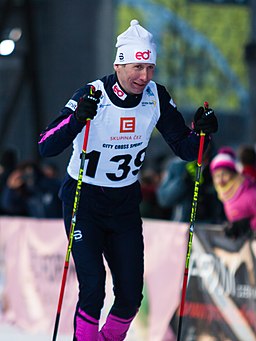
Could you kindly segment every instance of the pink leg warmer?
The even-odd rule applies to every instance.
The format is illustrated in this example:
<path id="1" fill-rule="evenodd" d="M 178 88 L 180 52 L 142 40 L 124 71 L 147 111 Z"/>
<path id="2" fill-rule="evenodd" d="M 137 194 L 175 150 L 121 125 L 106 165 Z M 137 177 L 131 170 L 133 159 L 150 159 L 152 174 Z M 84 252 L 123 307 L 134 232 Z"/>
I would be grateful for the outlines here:
<path id="1" fill-rule="evenodd" d="M 96 319 L 88 315 L 83 311 L 79 308 L 77 314 L 75 318 L 75 338 L 73 338 L 77 341 L 97 341 L 98 339 L 98 333 L 99 321 Z"/>
<path id="2" fill-rule="evenodd" d="M 129 318 L 131 319 L 126 319 L 120 318 L 111 314 L 109 314 L 107 318 L 106 322 L 100 331 L 98 341 L 121 341 L 125 339 L 127 332 L 134 317 Z"/>

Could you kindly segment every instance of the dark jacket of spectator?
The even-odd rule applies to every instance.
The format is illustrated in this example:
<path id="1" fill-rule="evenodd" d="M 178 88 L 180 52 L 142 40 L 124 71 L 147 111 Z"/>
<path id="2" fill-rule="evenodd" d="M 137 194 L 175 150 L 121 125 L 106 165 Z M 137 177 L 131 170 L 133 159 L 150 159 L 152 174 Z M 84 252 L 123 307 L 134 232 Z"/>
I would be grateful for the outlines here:
<path id="1" fill-rule="evenodd" d="M 41 171 L 39 167 L 33 162 L 24 162 L 18 166 L 9 176 L 8 178 L 2 194 L 1 203 L 6 215 L 16 215 L 43 218 L 60 218 L 62 215 L 61 201 L 58 197 L 58 192 L 60 187 L 60 183 L 58 179 L 46 177 Z"/>

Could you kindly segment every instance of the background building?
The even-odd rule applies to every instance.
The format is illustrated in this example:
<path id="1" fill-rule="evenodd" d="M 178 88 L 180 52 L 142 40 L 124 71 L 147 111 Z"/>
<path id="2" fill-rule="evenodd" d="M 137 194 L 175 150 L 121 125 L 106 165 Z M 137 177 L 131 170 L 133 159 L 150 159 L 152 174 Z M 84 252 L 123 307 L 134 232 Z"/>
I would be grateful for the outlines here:
<path id="1" fill-rule="evenodd" d="M 256 136 L 255 89 L 256 58 L 255 47 L 256 35 L 255 0 L 174 0 L 170 1 L 100 0 L 94 2 L 83 0 L 0 0 L 0 41 L 11 38 L 15 43 L 15 50 L 10 54 L 0 56 L 0 152 L 11 147 L 17 149 L 19 159 L 39 159 L 37 144 L 39 132 L 55 117 L 74 91 L 83 83 L 112 72 L 112 64 L 114 59 L 116 35 L 128 27 L 131 18 L 138 18 L 155 36 L 159 49 L 156 75 L 155 79 L 166 86 L 190 125 L 195 109 L 207 99 L 219 117 L 220 128 L 215 137 L 216 145 L 227 144 L 235 146 L 245 142 L 255 143 Z M 169 153 L 169 150 L 156 131 L 150 145 L 153 159 L 159 153 Z M 67 151 L 52 160 L 64 169 L 70 150 Z"/>

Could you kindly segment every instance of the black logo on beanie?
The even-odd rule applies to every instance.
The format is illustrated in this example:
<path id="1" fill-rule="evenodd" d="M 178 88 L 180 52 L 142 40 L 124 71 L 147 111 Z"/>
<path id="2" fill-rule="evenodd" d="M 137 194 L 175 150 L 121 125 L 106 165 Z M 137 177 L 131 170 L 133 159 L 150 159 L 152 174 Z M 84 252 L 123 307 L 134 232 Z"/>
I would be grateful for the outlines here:
<path id="1" fill-rule="evenodd" d="M 122 52 L 120 52 L 119 55 L 119 60 L 122 61 L 124 60 L 124 56 Z"/>

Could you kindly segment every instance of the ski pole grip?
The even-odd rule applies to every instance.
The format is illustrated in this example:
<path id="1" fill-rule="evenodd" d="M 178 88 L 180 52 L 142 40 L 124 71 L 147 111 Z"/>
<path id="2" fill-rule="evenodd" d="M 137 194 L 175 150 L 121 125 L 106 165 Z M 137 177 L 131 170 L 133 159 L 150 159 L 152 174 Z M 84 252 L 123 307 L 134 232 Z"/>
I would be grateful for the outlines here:
<path id="1" fill-rule="evenodd" d="M 206 111 L 209 107 L 209 103 L 206 101 L 204 103 L 204 111 Z M 201 130 L 200 132 L 200 136 L 205 136 L 205 133 Z"/>
<path id="2" fill-rule="evenodd" d="M 206 100 L 204 103 L 204 107 L 206 111 L 209 107 L 209 104 Z"/>
<path id="3" fill-rule="evenodd" d="M 94 96 L 95 90 L 95 88 L 92 84 L 90 87 L 90 91 L 89 92 L 91 96 Z M 90 120 L 91 122 L 91 120 L 92 119 L 88 118 L 87 117 L 86 121 L 88 124 Z"/>
<path id="4" fill-rule="evenodd" d="M 92 84 L 90 87 L 90 95 L 94 96 L 96 90 L 94 86 Z"/>
<path id="5" fill-rule="evenodd" d="M 204 145 L 205 134 L 201 129 L 200 134 L 200 141 L 198 157 L 198 162 L 197 162 L 200 167 L 202 164 L 203 153 Z M 204 103 L 204 109 L 205 111 L 209 108 L 209 104 L 206 100 Z"/>
<path id="6" fill-rule="evenodd" d="M 209 104 L 206 100 L 204 103 L 204 109 L 205 111 L 209 108 Z M 205 134 L 201 129 L 200 134 L 200 136 L 205 136 Z"/>

